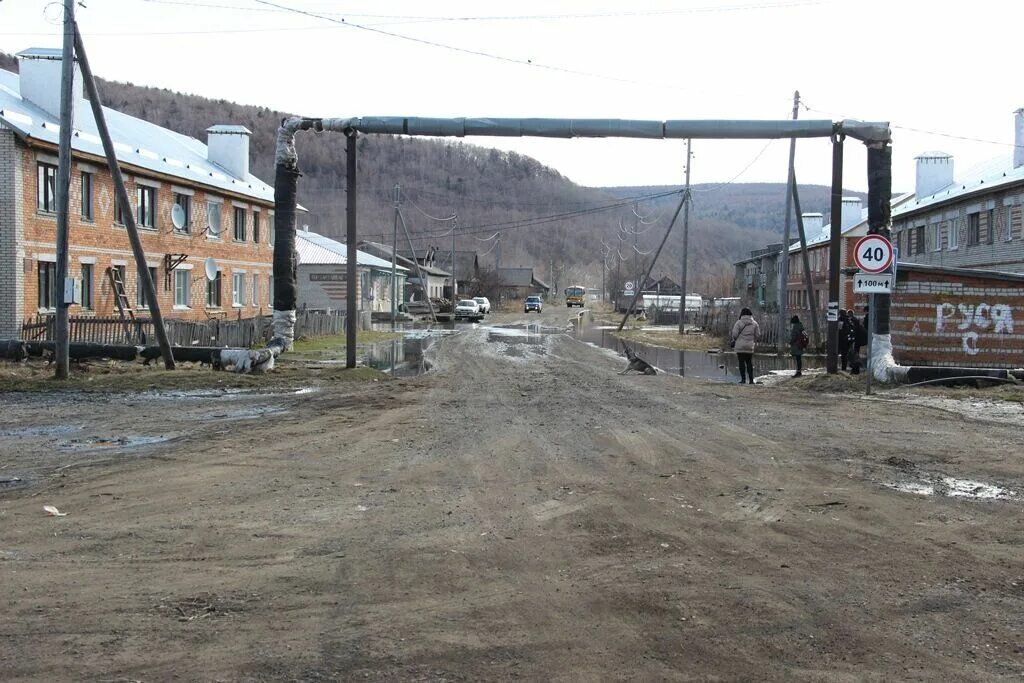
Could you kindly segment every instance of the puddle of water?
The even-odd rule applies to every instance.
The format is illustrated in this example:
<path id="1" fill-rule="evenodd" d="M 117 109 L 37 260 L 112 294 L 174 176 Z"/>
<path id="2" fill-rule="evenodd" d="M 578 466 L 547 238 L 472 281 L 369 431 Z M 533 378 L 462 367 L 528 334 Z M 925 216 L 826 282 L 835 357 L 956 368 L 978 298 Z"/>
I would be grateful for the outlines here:
<path id="1" fill-rule="evenodd" d="M 371 345 L 358 360 L 361 363 L 396 377 L 407 377 L 419 375 L 429 371 L 431 365 L 424 357 L 426 349 L 430 348 L 439 336 L 436 330 L 431 330 L 429 334 L 404 334 L 402 338 Z"/>
<path id="2" fill-rule="evenodd" d="M 279 406 L 258 406 L 251 408 L 246 408 L 211 414 L 205 419 L 212 421 L 246 420 L 255 419 L 266 416 L 280 414 L 288 412 L 287 410 Z"/>
<path id="3" fill-rule="evenodd" d="M 739 382 L 739 369 L 736 355 L 732 353 L 710 353 L 702 351 L 684 351 L 650 346 L 638 343 L 629 343 L 630 347 L 640 356 L 663 372 L 690 377 L 731 382 Z M 574 335 L 577 339 L 601 348 L 608 349 L 624 356 L 623 343 L 612 334 L 617 328 L 613 326 L 597 326 L 585 328 Z M 774 371 L 791 369 L 793 360 L 789 357 L 756 354 L 753 359 L 754 376 L 766 375 Z M 820 359 L 804 356 L 804 369 L 812 369 L 820 366 Z"/>
<path id="4" fill-rule="evenodd" d="M 60 448 L 82 451 L 92 451 L 115 450 L 147 446 L 168 441 L 173 437 L 164 435 L 158 436 L 129 435 L 115 438 L 91 437 L 66 441 L 60 444 Z"/>
<path id="5" fill-rule="evenodd" d="M 959 479 L 951 477 L 940 477 L 933 480 L 926 480 L 915 482 L 883 482 L 884 486 L 900 492 L 926 496 L 937 495 L 959 498 L 966 498 L 978 500 L 1007 500 L 1017 497 L 1015 492 L 1005 488 L 983 482 Z"/>

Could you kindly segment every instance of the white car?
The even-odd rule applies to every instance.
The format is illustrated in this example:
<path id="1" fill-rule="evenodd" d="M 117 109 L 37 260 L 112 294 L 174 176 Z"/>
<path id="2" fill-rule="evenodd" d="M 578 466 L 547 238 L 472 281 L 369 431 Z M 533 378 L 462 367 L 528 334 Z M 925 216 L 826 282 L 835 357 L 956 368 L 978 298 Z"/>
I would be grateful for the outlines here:
<path id="1" fill-rule="evenodd" d="M 489 314 L 491 306 L 488 297 L 474 297 L 474 301 L 479 305 L 480 311 L 483 314 Z"/>
<path id="2" fill-rule="evenodd" d="M 464 319 L 474 321 L 479 321 L 483 316 L 478 303 L 472 299 L 465 299 L 459 301 L 455 307 L 454 312 L 454 319 Z"/>

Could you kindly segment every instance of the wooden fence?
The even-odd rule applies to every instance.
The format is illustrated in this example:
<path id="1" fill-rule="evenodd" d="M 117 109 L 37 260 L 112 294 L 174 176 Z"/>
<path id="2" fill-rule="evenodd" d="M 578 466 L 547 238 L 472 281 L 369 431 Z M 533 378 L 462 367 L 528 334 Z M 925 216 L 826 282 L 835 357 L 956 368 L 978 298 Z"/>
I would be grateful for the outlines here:
<path id="1" fill-rule="evenodd" d="M 686 312 L 686 326 L 702 329 L 705 334 L 721 339 L 727 345 L 733 324 L 739 319 L 740 307 L 725 307 L 723 308 L 712 308 Z M 771 313 L 755 312 L 753 316 L 760 328 L 757 345 L 759 351 L 773 351 L 779 349 L 779 313 Z M 678 324 L 678 310 L 657 312 L 652 318 L 656 324 Z M 788 314 L 787 319 L 793 315 L 799 315 L 811 340 L 812 347 L 814 343 L 813 334 L 809 311 L 792 311 Z M 788 351 L 789 337 L 789 327 L 787 323 L 785 335 L 782 340 L 782 351 Z M 827 328 L 824 316 L 820 316 L 819 321 L 823 343 Z"/>
<path id="2" fill-rule="evenodd" d="M 254 318 L 193 320 L 165 318 L 165 328 L 171 346 L 201 346 L 245 348 L 261 345 L 269 340 L 273 333 L 271 316 L 258 316 Z M 71 342 L 93 342 L 107 344 L 155 345 L 156 341 L 151 318 L 137 318 L 133 321 L 114 317 L 89 317 L 75 316 L 69 318 L 69 334 Z M 345 331 L 345 314 L 337 312 L 330 313 L 297 311 L 295 338 L 325 336 L 341 334 Z M 53 315 L 38 315 L 23 324 L 21 338 L 25 340 L 52 341 L 55 337 Z M 359 317 L 360 329 L 367 329 L 369 315 Z"/>

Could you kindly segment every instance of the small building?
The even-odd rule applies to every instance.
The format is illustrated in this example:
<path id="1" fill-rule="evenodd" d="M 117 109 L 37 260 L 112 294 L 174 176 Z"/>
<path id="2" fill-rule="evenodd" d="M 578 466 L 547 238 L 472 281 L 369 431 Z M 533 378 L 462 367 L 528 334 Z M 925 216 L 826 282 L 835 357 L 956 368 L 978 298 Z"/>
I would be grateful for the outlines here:
<path id="1" fill-rule="evenodd" d="M 427 295 L 433 298 L 443 298 L 451 276 L 449 272 L 435 266 L 426 264 L 427 258 L 419 257 L 419 264 L 409 256 L 404 256 L 400 249 L 395 258 L 396 263 L 406 268 L 407 272 L 407 287 L 403 302 L 424 301 Z M 362 241 L 358 243 L 360 250 L 387 261 L 390 266 L 393 252 L 391 246 L 380 243 L 368 241 Z M 422 282 L 418 273 L 422 274 L 424 282 Z"/>
<path id="2" fill-rule="evenodd" d="M 891 330 L 894 358 L 900 365 L 915 365 L 1016 369 L 1024 367 L 1024 273 L 1010 273 L 977 269 L 966 269 L 900 262 L 897 267 L 896 284 L 891 301 Z"/>
<path id="3" fill-rule="evenodd" d="M 347 245 L 307 230 L 296 231 L 297 279 L 297 304 L 300 309 L 315 310 L 345 310 L 347 306 Z M 408 270 L 403 266 L 395 266 L 395 280 L 392 280 L 391 263 L 368 253 L 357 250 L 357 291 L 358 311 L 376 313 L 390 313 L 392 304 L 392 288 L 394 284 L 399 304 L 403 301 Z"/>
<path id="4" fill-rule="evenodd" d="M 501 300 L 515 300 L 522 299 L 532 295 L 536 295 L 546 298 L 551 289 L 548 285 L 535 276 L 533 267 L 520 267 L 518 268 L 501 268 L 497 269 L 498 280 Z"/>
<path id="5" fill-rule="evenodd" d="M 764 248 L 750 251 L 750 257 L 734 263 L 735 270 L 734 283 L 734 292 L 745 305 L 762 310 L 771 311 L 777 304 L 778 278 L 778 261 L 783 247 L 782 243 L 768 245 Z"/>
<path id="6" fill-rule="evenodd" d="M 439 268 L 446 270 L 454 275 L 457 285 L 458 298 L 477 295 L 480 284 L 480 269 L 477 251 L 463 251 L 455 250 L 454 268 L 452 264 L 452 255 L 450 251 L 441 251 L 437 253 L 435 265 Z"/>
<path id="7" fill-rule="evenodd" d="M 242 126 L 220 125 L 208 128 L 208 144 L 106 107 L 104 112 L 124 178 L 160 307 L 166 318 L 204 319 L 224 315 L 255 316 L 272 308 L 273 188 L 249 173 L 249 131 Z M 62 52 L 58 49 L 29 49 L 19 54 L 19 75 L 0 69 L 0 284 L 0 338 L 17 338 L 26 318 L 55 314 L 57 298 L 56 200 Z M 115 289 L 121 290 L 132 307 L 144 316 L 149 307 L 140 287 L 137 268 L 90 106 L 83 98 L 82 77 L 76 63 L 73 90 L 72 174 L 70 187 L 68 276 L 82 281 L 82 303 L 68 307 L 72 317 L 116 316 Z M 213 279 L 205 277 L 207 259 L 212 259 Z"/>

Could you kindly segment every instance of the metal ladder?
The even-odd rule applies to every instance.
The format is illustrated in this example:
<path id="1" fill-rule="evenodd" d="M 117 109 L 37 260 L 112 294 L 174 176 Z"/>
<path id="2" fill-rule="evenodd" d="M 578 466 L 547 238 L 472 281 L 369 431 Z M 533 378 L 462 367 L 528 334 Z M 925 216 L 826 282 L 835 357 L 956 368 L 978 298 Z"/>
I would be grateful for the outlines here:
<path id="1" fill-rule="evenodd" d="M 119 313 L 124 329 L 126 342 L 130 344 L 133 343 L 133 329 L 137 329 L 136 321 L 136 317 L 126 292 L 125 284 L 118 269 L 113 267 L 107 269 L 107 274 L 115 299 L 115 304 Z"/>

